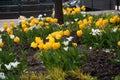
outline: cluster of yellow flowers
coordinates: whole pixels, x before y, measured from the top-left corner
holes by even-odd
[[[76,7],[63,9],[63,13],[67,15],[74,15],[78,13],[80,13],[81,10],[84,11],[86,10],[86,7],[84,6],[80,7]]]
[[[57,31],[50,34],[45,38],[49,41],[45,43],[44,42],[40,37],[36,37],[35,39],[36,40],[32,42],[31,45],[32,48],[39,48],[40,50],[45,49],[43,50],[48,50],[52,48],[52,49],[56,49],[55,50],[60,48],[60,42],[55,42],[55,40],[60,40],[64,34],[64,36],[69,36],[70,35],[70,31],[68,30],[64,30],[66,31]]]
[[[98,18],[100,19],[96,22],[96,26],[99,27],[103,27],[108,24],[108,19]]]
[[[14,22],[10,22],[10,26],[7,22],[3,24],[5,25],[3,27],[4,31],[7,31],[9,35],[10,34],[13,34],[13,29],[15,25],[15,23]]]
[[[57,23],[58,21],[58,19],[57,18],[47,17],[44,19],[48,22],[53,23]]]
[[[114,23],[112,24],[119,22],[120,22],[120,17],[117,15],[116,15],[112,18],[110,18],[110,23]]]
[[[92,24],[93,20],[93,16],[89,16],[88,19],[79,20],[77,24],[78,24],[80,29],[82,29],[89,24]]]

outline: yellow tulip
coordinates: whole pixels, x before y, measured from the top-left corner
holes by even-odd
[[[38,45],[38,47],[41,51],[43,48],[44,44],[42,43]]]
[[[60,43],[58,42],[59,43],[54,43],[53,45],[53,49],[55,49],[55,50],[60,48]]]
[[[65,36],[70,36],[70,31],[69,30],[65,30],[64,33]]]
[[[71,44],[75,47],[77,47],[77,43],[73,43]]]
[[[78,37],[81,37],[83,34],[82,30],[78,30],[76,34],[77,34]]]
[[[4,45],[4,43],[2,42],[0,42],[0,47],[3,47]]]
[[[24,30],[26,32],[30,31],[28,30],[30,29],[26,27]]]
[[[20,43],[20,38],[16,36],[14,39],[14,42],[18,43],[19,41]]]
[[[32,49],[33,48],[37,48],[37,43],[33,42],[31,44]]]
[[[45,25],[44,24],[43,20],[42,22],[41,20],[38,25],[41,26]]]
[[[117,45],[120,47],[120,41],[118,41]]]

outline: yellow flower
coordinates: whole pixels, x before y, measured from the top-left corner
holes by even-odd
[[[72,11],[71,14],[74,15],[77,13],[74,11]]]
[[[120,47],[120,41],[118,41],[117,45]]]
[[[110,23],[114,23],[113,24],[116,22],[114,18],[110,18]]]
[[[77,43],[73,43],[71,44],[75,47],[77,47]]]
[[[59,40],[63,37],[59,34],[56,34],[55,37],[58,41]]]
[[[26,24],[22,24],[22,28],[25,29],[26,28]]]
[[[49,26],[49,23],[45,23],[45,26]]]
[[[12,33],[13,35],[13,30],[12,29],[8,29],[7,32],[7,33],[11,35]]]
[[[36,37],[35,40],[36,43],[39,44],[43,43],[43,39],[42,41],[40,37]]]
[[[51,47],[50,43],[47,43],[43,45],[43,49],[45,50],[49,50]]]
[[[46,17],[45,21],[46,20],[48,22],[50,22],[52,18],[50,17]]]
[[[8,23],[7,22],[3,24],[5,25],[3,26],[4,30],[7,30],[8,26]]]
[[[10,22],[10,26],[13,27],[14,27],[15,23],[14,22]]]
[[[20,38],[16,36],[14,39],[14,42],[18,43],[19,41],[20,43]]]
[[[30,19],[33,20],[34,18],[34,16],[31,16]]]
[[[87,8],[83,5],[81,8],[81,10],[85,11],[86,9]]]
[[[78,30],[76,34],[77,34],[78,37],[81,37],[83,34],[82,30]]]
[[[64,33],[65,36],[70,36],[70,31],[69,30],[65,30]]]
[[[60,48],[60,43],[58,42],[53,44],[53,49],[55,49],[55,50]]]
[[[36,19],[34,20],[35,24],[38,24],[40,22],[38,21],[40,20]]]
[[[36,23],[32,22],[29,24],[31,27],[35,25],[35,24]]]
[[[0,47],[3,47],[4,45],[4,43],[2,42],[0,42]]]
[[[32,49],[33,48],[37,48],[37,43],[33,42],[31,44]]]
[[[41,20],[38,25],[41,26],[45,25],[44,24],[43,20],[42,22]]]
[[[23,30],[26,32],[30,31],[29,30],[27,27]]]
[[[38,47],[41,51],[43,48],[44,44],[42,43],[38,45]]]

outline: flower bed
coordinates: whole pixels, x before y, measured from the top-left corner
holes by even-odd
[[[61,25],[57,23],[58,19],[51,17],[42,17],[42,15],[39,15],[38,18],[34,18],[34,16],[29,17],[31,18],[27,18],[24,16],[20,16],[19,19],[19,24],[15,25],[14,26],[14,22],[10,22],[10,24],[6,23],[4,24],[3,28],[4,30],[0,32],[1,33],[0,40],[0,59],[1,69],[0,77],[1,79],[10,80],[20,80],[18,79],[25,80],[111,80],[109,79],[115,80],[119,80],[120,60],[120,15],[108,14],[103,14],[95,16],[95,15],[86,14],[84,5],[81,7],[73,8],[69,8],[63,9],[64,15],[64,24],[61,24]]]

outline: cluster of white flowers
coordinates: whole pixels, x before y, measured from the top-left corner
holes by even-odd
[[[19,64],[21,63],[17,61],[15,62],[11,62],[8,64],[4,64],[7,69],[10,70],[13,68],[17,68],[18,64]]]
[[[91,31],[92,31],[90,34],[94,35],[92,36],[101,35],[101,31],[98,29],[92,29]]]
[[[68,48],[68,46],[70,41],[72,41],[73,37],[71,36],[67,38],[66,37],[67,41],[63,41],[63,44],[66,46],[62,48],[65,49],[63,50],[68,51],[69,46]]]

